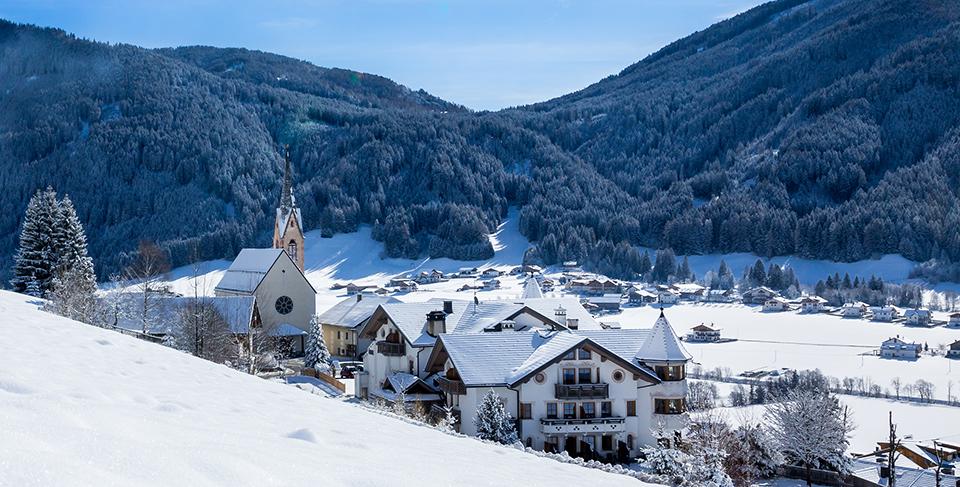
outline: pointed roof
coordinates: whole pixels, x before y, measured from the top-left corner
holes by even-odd
[[[544,298],[539,284],[535,278],[528,278],[524,285],[523,291],[520,297],[522,299],[535,299]]]
[[[659,317],[650,331],[650,335],[643,345],[637,353],[636,358],[641,361],[662,362],[685,362],[693,358],[692,356],[683,346],[664,315],[663,309],[661,308]]]
[[[280,203],[276,211],[277,215],[276,221],[280,237],[284,237],[289,225],[290,218],[294,217],[297,224],[302,230],[303,222],[300,210],[296,203],[295,197],[292,191],[292,176],[289,150],[285,150],[285,163],[283,184],[281,194]]]

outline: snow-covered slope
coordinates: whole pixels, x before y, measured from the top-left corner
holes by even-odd
[[[561,463],[507,448],[449,435],[379,415],[350,404],[309,394],[293,387],[252,377],[169,349],[44,313],[25,296],[0,291],[0,478],[0,485],[140,485],[284,485],[362,486],[519,485],[644,485],[630,478]]]

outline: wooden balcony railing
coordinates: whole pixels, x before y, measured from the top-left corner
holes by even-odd
[[[437,385],[440,390],[447,394],[460,395],[466,395],[466,388],[463,382],[459,380],[450,379],[443,377],[438,377],[436,380]]]
[[[380,341],[382,342],[377,342],[377,349],[378,353],[389,356],[401,356],[405,355],[405,346],[403,342],[398,343],[386,342]]]
[[[555,384],[555,395],[557,399],[569,399],[573,400],[580,399],[605,399],[609,397],[609,385],[605,383],[598,383],[594,384]]]

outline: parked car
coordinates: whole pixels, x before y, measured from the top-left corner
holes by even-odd
[[[340,362],[340,378],[353,378],[357,372],[363,372],[363,363],[361,362],[351,361],[353,362],[347,361],[349,362]]]

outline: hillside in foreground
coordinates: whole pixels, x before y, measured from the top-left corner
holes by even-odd
[[[343,402],[313,395],[287,385],[266,381],[156,345],[42,312],[26,296],[0,291],[0,313],[5,317],[0,336],[4,351],[0,356],[0,432],[0,470],[9,485],[260,485],[413,486],[436,485],[484,486],[501,485],[645,485],[630,478],[564,464],[507,448],[452,436],[376,414]]]

